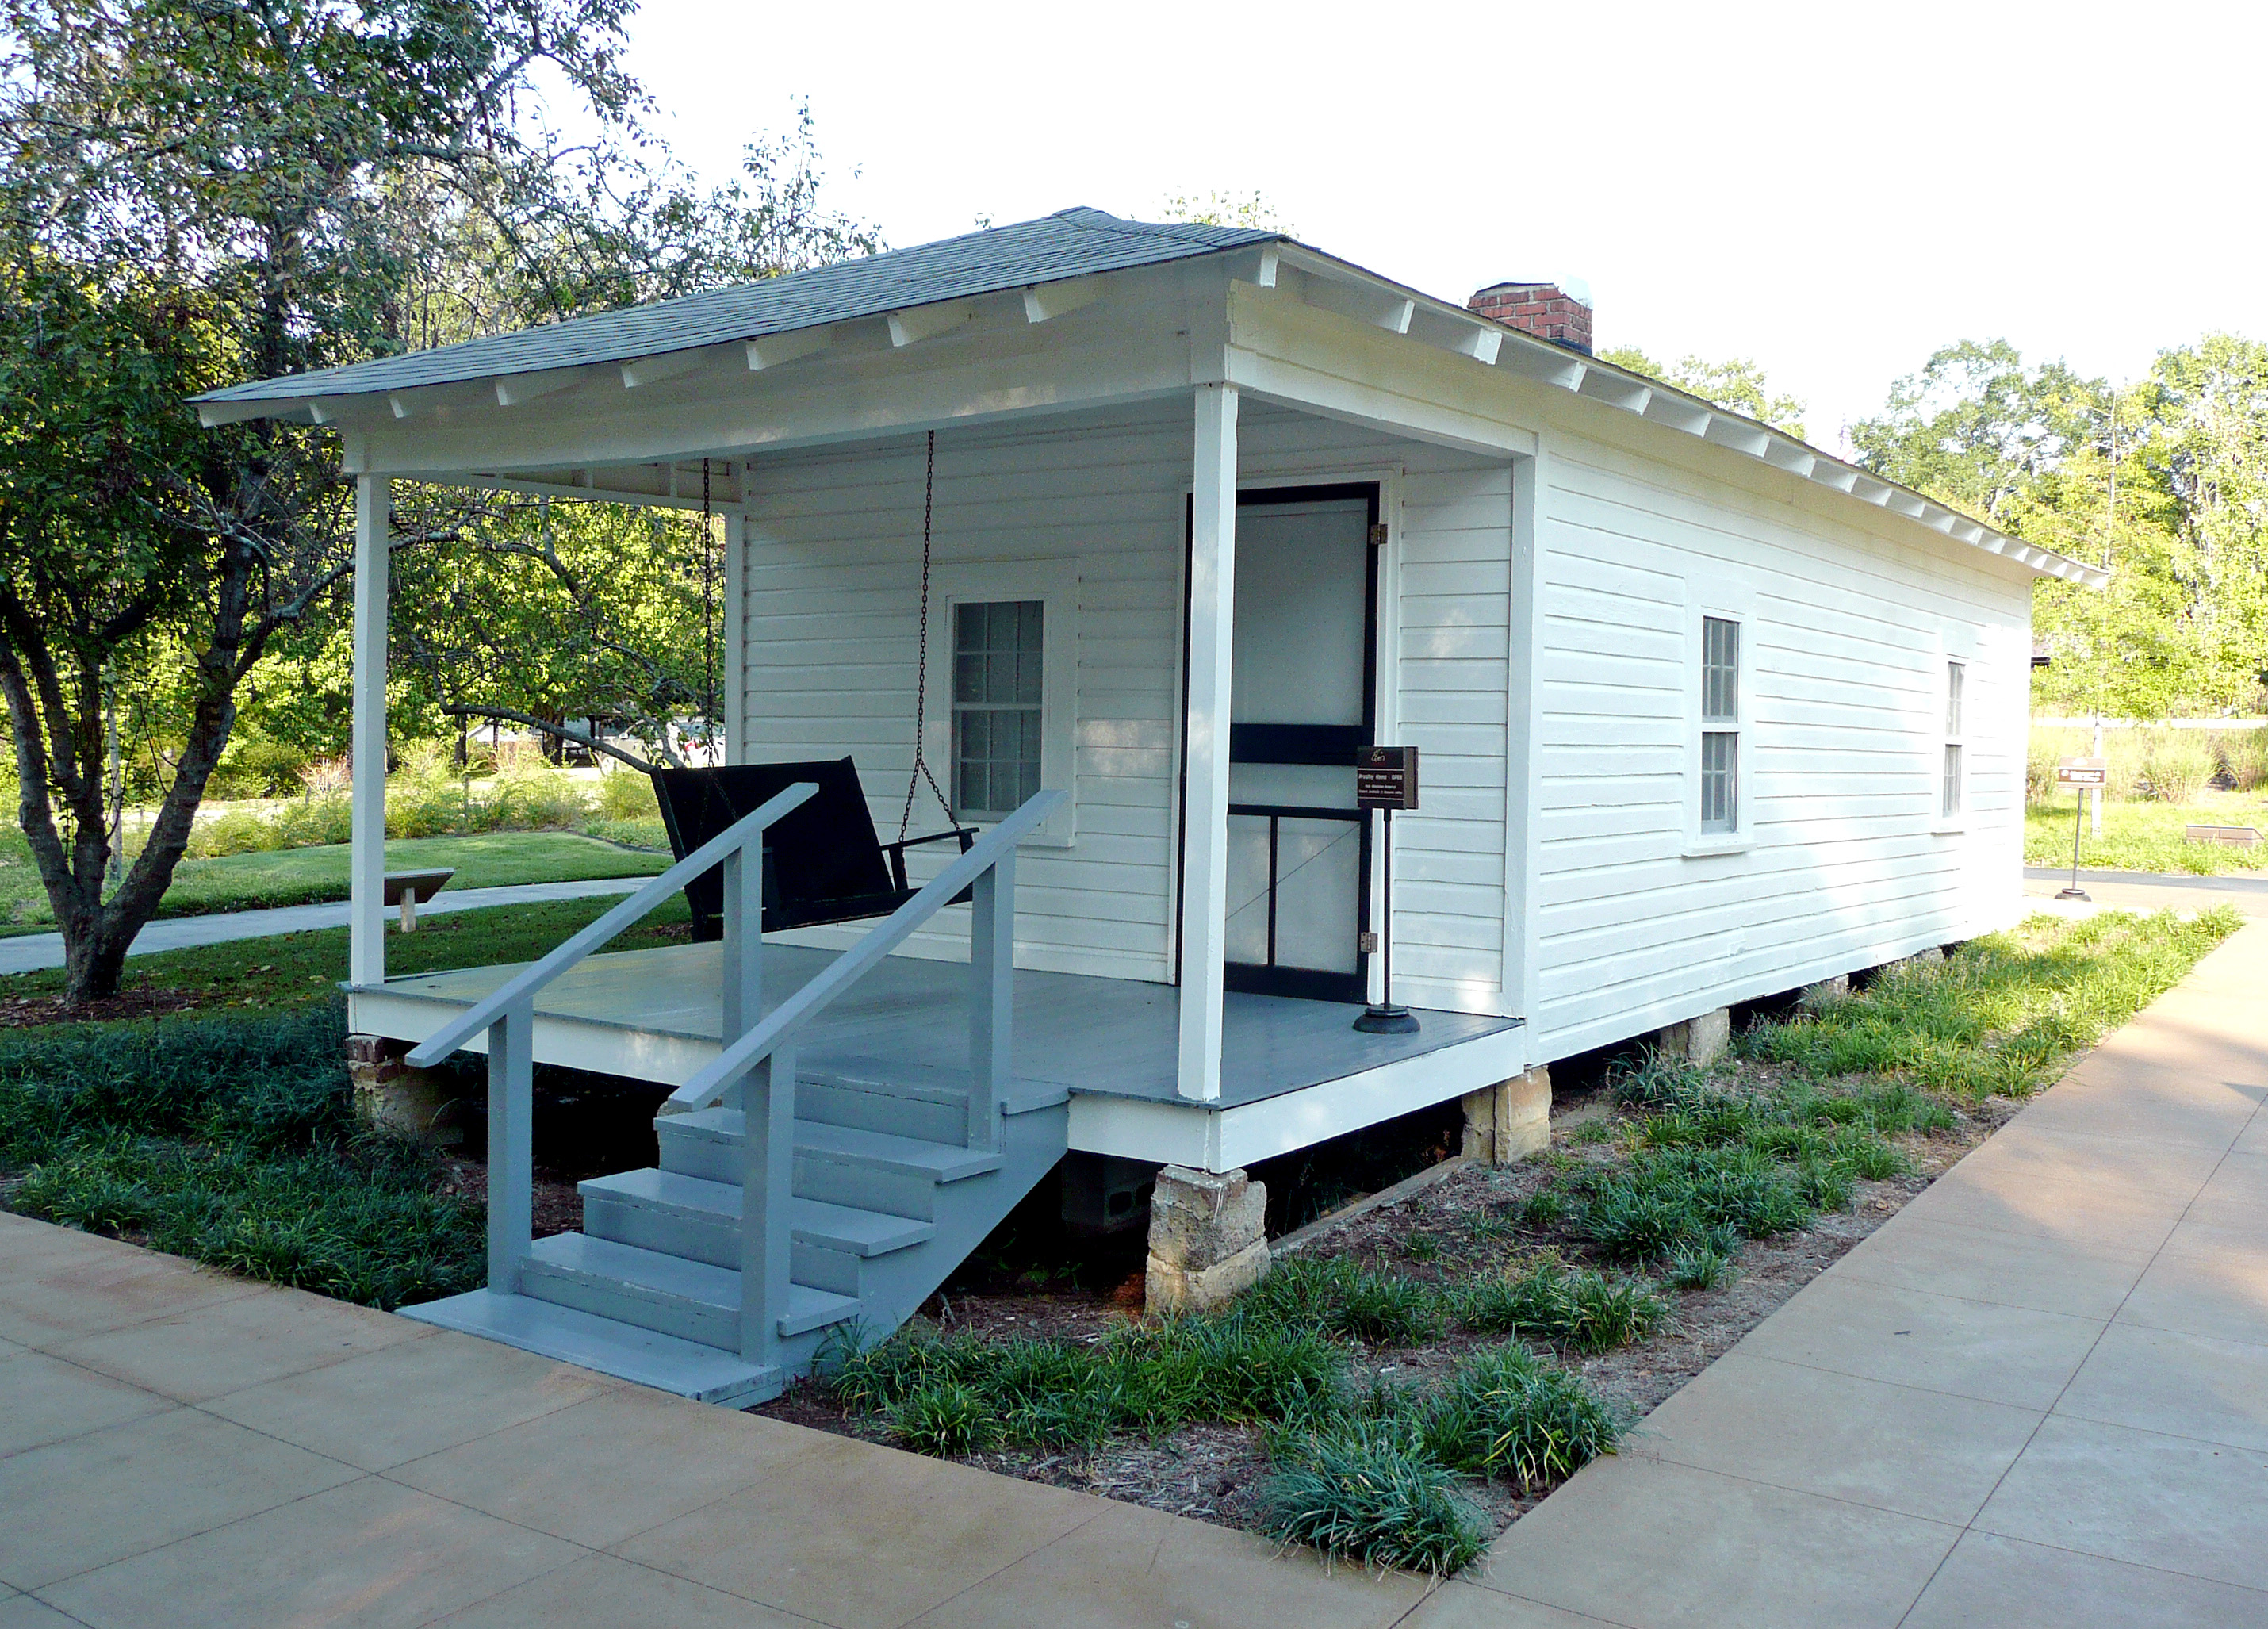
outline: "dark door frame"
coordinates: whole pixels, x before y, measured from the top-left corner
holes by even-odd
[[[1355,750],[1373,739],[1377,708],[1381,547],[1366,542],[1363,667],[1363,720],[1359,726],[1238,724],[1230,726],[1230,762],[1346,765],[1351,772]],[[1369,955],[1359,936],[1355,970],[1351,974],[1226,962],[1223,980],[1227,990],[1314,999],[1359,1003],[1368,999]],[[1187,816],[1186,733],[1189,682],[1190,582],[1194,542],[1194,498],[1185,503],[1181,687],[1176,733],[1175,891],[1171,983],[1180,984],[1185,910],[1184,867]],[[1382,506],[1382,483],[1373,479],[1286,486],[1239,488],[1237,510],[1360,498],[1366,503],[1366,539],[1375,537]],[[1343,812],[1289,806],[1231,806],[1230,813],[1270,818],[1270,950],[1274,951],[1273,864],[1278,822],[1282,818],[1336,818]],[[1357,935],[1367,935],[1372,929],[1372,822],[1359,817]]]

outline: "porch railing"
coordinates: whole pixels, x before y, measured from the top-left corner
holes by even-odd
[[[723,1050],[668,1099],[664,1113],[697,1111],[736,1095],[743,1112],[740,1353],[749,1362],[769,1362],[777,1347],[777,1313],[788,1305],[791,1231],[785,1213],[792,1191],[797,1039],[804,1028],[966,888],[970,894],[971,942],[967,1014],[970,1087],[963,1130],[965,1146],[990,1150],[999,1144],[1000,1102],[1011,1072],[1016,845],[1053,813],[1068,794],[1050,790],[1035,795],[953,860],[914,896]]]
[[[722,942],[722,1038],[727,1043],[748,1032],[761,1012],[762,839],[768,828],[815,794],[814,783],[790,785],[737,823],[674,865],[411,1050],[406,1060],[416,1068],[435,1065],[485,1029],[489,1061],[487,1249],[490,1288],[515,1293],[532,1243],[532,1082],[534,1004],[538,992],[713,866],[724,866],[724,932]]]
[[[776,1361],[779,1323],[789,1305],[796,1038],[808,1024],[965,889],[970,896],[971,943],[968,1010],[969,1091],[963,1143],[973,1149],[998,1146],[1001,1101],[1012,1070],[1015,859],[1018,844],[1054,813],[1068,794],[1043,791],[1007,817],[761,1021],[761,832],[816,791],[806,782],[791,787],[678,864],[410,1051],[409,1062],[428,1067],[486,1028],[490,1050],[490,1287],[514,1291],[532,1240],[532,1030],[535,993],[711,865],[725,865],[722,1051],[666,1101],[664,1114],[703,1109],[735,1096],[743,1113],[740,1354],[754,1365]]]

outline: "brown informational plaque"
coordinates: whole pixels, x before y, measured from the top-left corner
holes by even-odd
[[[1418,749],[1414,747],[1366,746],[1358,749],[1356,756],[1358,807],[1364,809],[1415,810],[1418,806]]]

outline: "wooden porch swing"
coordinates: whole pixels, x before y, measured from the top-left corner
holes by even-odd
[[[917,657],[914,757],[896,840],[885,844],[878,837],[853,758],[657,770],[652,776],[673,852],[681,860],[798,782],[816,784],[818,792],[765,830],[762,857],[762,929],[767,932],[829,925],[887,916],[918,891],[909,881],[905,858],[908,849],[954,840],[966,854],[979,833],[963,825],[921,837],[909,837],[912,804],[924,780],[949,815],[952,807],[924,759],[924,738],[932,569],[935,445],[933,430],[927,437]],[[684,888],[696,941],[715,941],[723,936],[722,866],[696,877]]]

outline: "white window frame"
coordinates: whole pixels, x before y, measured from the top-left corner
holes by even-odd
[[[1967,724],[1974,711],[1973,673],[1974,661],[1967,648],[1948,638],[1938,652],[1937,681],[1933,689],[1937,746],[1933,760],[1931,831],[1939,835],[1955,835],[1967,830],[1973,765]],[[1946,807],[1946,768],[1948,756],[1956,749],[1960,752],[1961,770],[1955,807]],[[1957,719],[1952,693],[1955,671],[1961,674]]]
[[[1684,723],[1682,856],[1701,858],[1747,852],[1755,846],[1754,824],[1758,785],[1754,684],[1754,653],[1758,624],[1753,588],[1742,581],[1712,584],[1705,593],[1689,601],[1683,668]],[[1703,667],[1705,645],[1705,623],[1712,618],[1737,625],[1736,706],[1730,729],[1735,735],[1734,828],[1730,830],[1702,830],[1703,735],[1727,726],[1703,718]]]
[[[1042,604],[1042,787],[1074,792],[1071,798],[1024,841],[1023,846],[1070,847],[1075,844],[1077,808],[1075,780],[1078,697],[1079,574],[1074,559],[951,562],[932,569],[924,741],[925,759],[949,792],[954,763],[953,676],[957,605],[1037,601]],[[968,822],[982,829],[995,822],[980,818]]]

